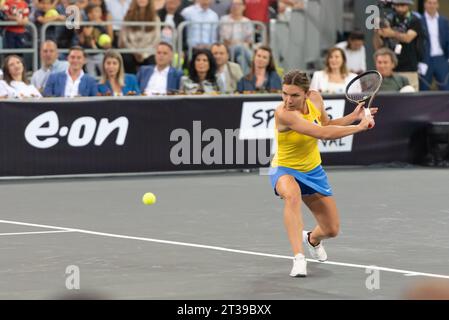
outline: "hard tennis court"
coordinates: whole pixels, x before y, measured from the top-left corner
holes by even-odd
[[[291,278],[289,274],[292,264],[290,247],[283,227],[282,202],[274,196],[267,177],[257,172],[223,172],[191,174],[12,180],[1,180],[2,208],[0,218],[0,299],[56,299],[75,293],[106,299],[275,299],[402,299],[404,291],[420,279],[449,279],[449,204],[449,170],[414,167],[400,168],[376,167],[326,168],[341,216],[341,232],[338,238],[326,241],[325,246],[329,256],[329,262],[319,263],[309,260],[307,278]],[[80,289],[68,290],[66,286],[74,268],[78,270]],[[158,199],[156,204],[149,206],[142,205],[141,196],[148,191],[155,193]],[[305,226],[310,229],[313,225],[312,215],[304,208]]]

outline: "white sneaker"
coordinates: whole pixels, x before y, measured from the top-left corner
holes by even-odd
[[[306,277],[307,275],[307,262],[304,255],[300,253],[298,254],[297,254],[293,260],[293,267],[290,273],[291,278],[292,277]]]
[[[312,246],[309,241],[308,239],[308,235],[309,231],[304,230],[303,233],[303,241],[304,243],[307,247],[312,258],[317,260],[321,262],[323,262],[327,260],[327,254],[322,244],[322,242],[316,246]]]

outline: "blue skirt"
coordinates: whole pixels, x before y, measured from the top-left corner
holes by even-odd
[[[300,187],[302,195],[311,195],[317,193],[319,193],[325,196],[332,196],[332,190],[330,186],[325,172],[321,165],[319,165],[314,169],[310,171],[305,173],[291,168],[285,167],[271,167],[269,173],[272,186],[276,195],[279,195],[276,190],[276,185],[279,178],[284,175],[288,175],[293,176]]]

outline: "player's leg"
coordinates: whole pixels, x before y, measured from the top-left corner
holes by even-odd
[[[337,236],[340,228],[340,221],[338,212],[334,198],[331,196],[324,196],[320,194],[316,193],[315,194],[308,196],[303,197],[303,200],[314,216],[317,222],[317,226],[313,229],[310,235],[310,242],[314,245],[319,244],[321,240],[331,238]]]
[[[284,222],[290,244],[295,257],[292,270],[289,276],[298,277],[302,277],[306,276],[306,263],[302,241],[303,221],[301,211],[301,191],[299,186],[294,177],[287,175],[283,175],[278,180],[276,184],[276,191],[284,201]]]
[[[294,256],[299,253],[304,253],[303,249],[302,240],[303,221],[301,211],[301,191],[299,186],[294,177],[287,175],[281,176],[276,184],[276,191],[284,201],[284,223]]]
[[[335,237],[339,231],[339,217],[335,202],[333,198],[329,196],[324,196],[317,193],[314,195],[303,197],[304,202],[312,212],[317,222],[317,226],[310,232],[303,232],[303,240],[308,248],[311,255],[314,259],[321,261],[327,261],[327,254],[321,241],[328,238]]]

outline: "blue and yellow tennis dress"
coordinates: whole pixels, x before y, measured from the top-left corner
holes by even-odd
[[[272,186],[277,196],[276,185],[279,178],[284,175],[289,175],[294,176],[300,187],[302,195],[310,195],[315,193],[319,193],[328,196],[332,196],[332,190],[328,182],[326,174],[321,165],[321,158],[318,146],[318,139],[291,130],[284,132],[280,132],[275,128],[275,137],[277,145],[276,153],[271,163],[270,173],[269,173]],[[309,112],[301,116],[306,120],[321,126],[321,113],[308,98],[306,101]]]

